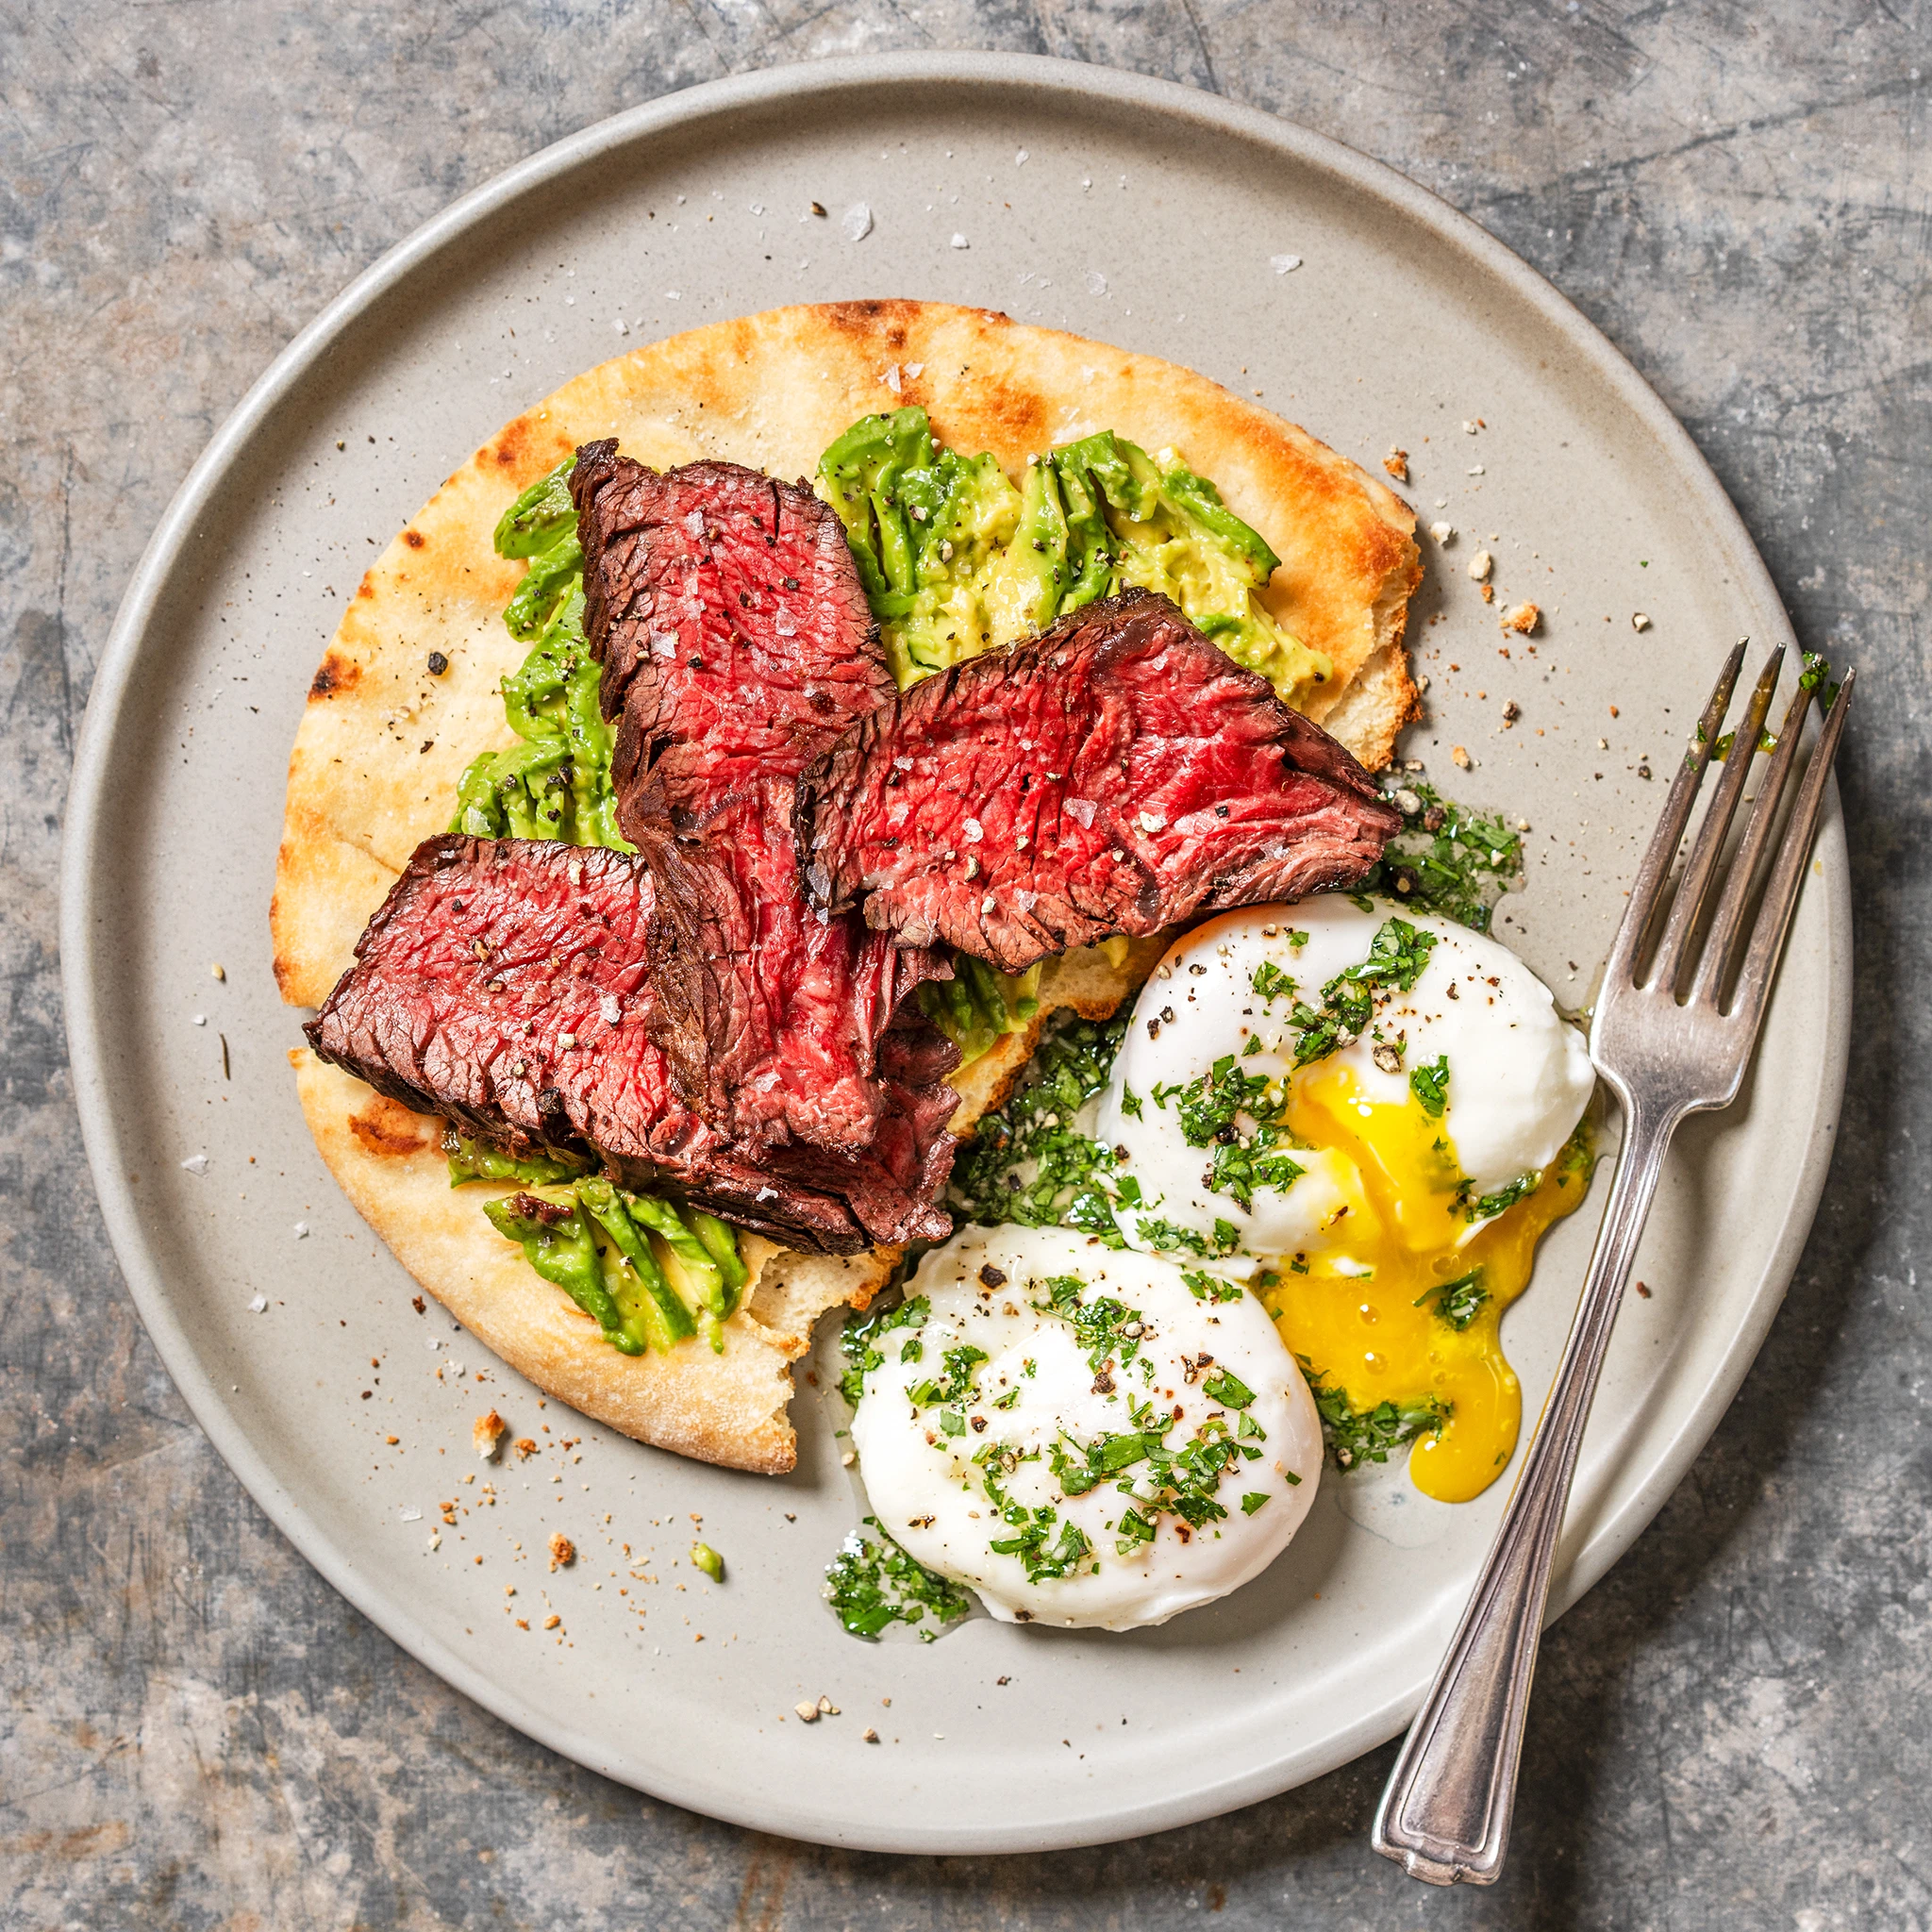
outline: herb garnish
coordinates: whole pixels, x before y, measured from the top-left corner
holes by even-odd
[[[934,1623],[941,1626],[957,1621],[970,1610],[970,1600],[962,1588],[921,1564],[881,1530],[875,1518],[868,1516],[863,1523],[876,1534],[869,1537],[862,1528],[853,1531],[827,1570],[824,1592],[848,1633],[874,1641],[893,1621],[911,1626],[922,1624],[930,1611]],[[923,1628],[917,1632],[924,1641],[933,1641],[940,1633],[936,1628]]]
[[[1434,1062],[1409,1070],[1409,1084],[1411,1091],[1424,1112],[1432,1118],[1441,1118],[1445,1110],[1449,1068],[1447,1058],[1444,1054]]]
[[[1272,961],[1263,961],[1251,974],[1251,985],[1254,991],[1266,1004],[1271,1004],[1276,996],[1292,996],[1296,990],[1296,980]]]
[[[1403,1405],[1385,1400],[1365,1410],[1356,1407],[1343,1389],[1327,1386],[1324,1374],[1304,1357],[1299,1357],[1319,1413],[1328,1452],[1340,1469],[1348,1470],[1365,1462],[1385,1463],[1391,1452],[1424,1435],[1440,1432],[1453,1415],[1453,1406],[1430,1395],[1418,1403]]]
[[[1266,1094],[1271,1084],[1266,1076],[1242,1073],[1234,1055],[1225,1055],[1214,1061],[1208,1073],[1186,1083],[1155,1084],[1151,1097],[1165,1111],[1171,1099],[1185,1139],[1191,1146],[1205,1147],[1230,1133],[1239,1113],[1251,1110]]]
[[[1245,1291],[1242,1287],[1202,1271],[1182,1270],[1182,1279],[1197,1300],[1217,1303],[1240,1302]]]
[[[1124,1369],[1139,1357],[1145,1327],[1144,1316],[1114,1296],[1101,1295],[1086,1303],[1079,1298],[1087,1283],[1072,1274],[1046,1279],[1047,1302],[1030,1304],[1039,1312],[1056,1314],[1073,1328],[1077,1346],[1088,1352],[1089,1366],[1097,1374],[1113,1358]],[[1151,1372],[1151,1364],[1143,1362],[1143,1371]]]
[[[1479,1266],[1452,1281],[1432,1286],[1412,1304],[1419,1308],[1432,1304],[1435,1314],[1457,1332],[1467,1329],[1491,1294],[1483,1285],[1484,1269]]]
[[[1489,932],[1495,903],[1523,877],[1522,838],[1501,816],[1482,814],[1443,798],[1434,788],[1419,780],[1406,780],[1385,796],[1404,813],[1405,824],[1363,881],[1362,891],[1379,893],[1408,907],[1446,916],[1479,932]]]
[[[1238,1251],[1240,1241],[1239,1229],[1224,1219],[1216,1219],[1211,1237],[1205,1237],[1192,1228],[1180,1226],[1164,1218],[1143,1216],[1138,1223],[1137,1231],[1140,1240],[1160,1252],[1189,1252],[1207,1259],[1223,1259]]]
[[[1154,1086],[1151,1097],[1165,1111],[1171,1102],[1188,1145],[1213,1148],[1203,1182],[1209,1191],[1229,1195],[1244,1212],[1252,1211],[1254,1189],[1259,1185],[1286,1189],[1306,1171],[1278,1149],[1283,1143],[1292,1144],[1284,1124],[1284,1107],[1268,1101],[1272,1083],[1267,1076],[1243,1073],[1235,1056],[1224,1055],[1194,1081]],[[1150,1228],[1158,1224],[1142,1221],[1140,1231],[1143,1240],[1157,1240]],[[1237,1123],[1244,1116],[1256,1124],[1243,1135]],[[1206,1254],[1198,1241],[1182,1243]]]
[[[1050,1025],[1035,1056],[1027,1081],[1001,1108],[982,1118],[955,1165],[948,1201],[960,1219],[987,1224],[1068,1225],[1096,1234],[1111,1248],[1124,1245],[1114,1220],[1113,1195],[1100,1183],[1117,1165],[1112,1150],[1078,1131],[1074,1123],[1082,1107],[1107,1085],[1128,1019],[1094,1024],[1069,1014]]]
[[[1372,1024],[1376,991],[1411,991],[1440,936],[1392,915],[1375,931],[1366,959],[1336,974],[1323,988],[1323,1006],[1319,1011],[1299,1001],[1292,1009],[1291,1022],[1299,1031],[1294,1063],[1297,1069],[1325,1058],[1361,1035]]]
[[[874,1310],[846,1322],[841,1333],[841,1348],[848,1364],[840,1380],[841,1392],[849,1407],[856,1408],[863,1393],[864,1376],[887,1358],[879,1345],[892,1330],[915,1330],[902,1343],[898,1358],[902,1361],[921,1360],[923,1346],[916,1334],[931,1313],[928,1298],[921,1294],[905,1300],[891,1307]]]
[[[1460,1183],[1457,1192],[1457,1204],[1471,1223],[1493,1218],[1534,1192],[1541,1181],[1541,1172],[1524,1174],[1493,1192],[1476,1197],[1474,1193],[1474,1182],[1466,1178]]]
[[[907,1394],[916,1408],[940,1405],[959,1405],[970,1401],[977,1392],[974,1370],[990,1358],[985,1352],[968,1343],[945,1351],[942,1358],[946,1373],[943,1377],[925,1379],[909,1388]],[[957,1434],[963,1432],[964,1423],[962,1418],[958,1428],[948,1427],[947,1433]]]

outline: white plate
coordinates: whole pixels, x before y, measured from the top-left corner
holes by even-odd
[[[800,299],[899,294],[986,304],[1196,366],[1289,413],[1366,464],[1406,446],[1419,511],[1464,533],[1432,566],[1413,620],[1433,711],[1408,746],[1454,793],[1529,817],[1535,863],[1505,933],[1568,999],[1584,997],[1662,788],[1634,774],[1641,754],[1662,761],[1732,639],[1787,637],[1789,625],[1742,525],[1681,428],[1605,341],[1526,267],[1454,211],[1381,167],[1296,128],[1166,84],[1043,59],[923,56],[824,63],[695,89],[587,130],[458,203],[367,273],[276,361],[199,460],[138,568],[94,687],[70,802],[62,941],[77,1099],[107,1221],[134,1297],[184,1397],[252,1494],[322,1573],[401,1644],[510,1724],[604,1774],[719,1817],[820,1841],[926,1853],[1050,1848],[1173,1826],[1284,1790],[1393,1735],[1419,1700],[1490,1536],[1507,1484],[1457,1511],[1431,1507],[1387,1480],[1342,1509],[1333,1479],[1288,1556],[1236,1597],[1146,1635],[1107,1637],[972,1624],[932,1647],[845,1638],[817,1595],[853,1507],[828,1424],[805,1394],[799,1472],[775,1482],[694,1466],[576,1423],[410,1301],[410,1284],[328,1180],[306,1136],[283,1055],[300,1037],[273,983],[266,926],[287,757],[309,676],[349,589],[399,524],[505,419],[629,341]],[[1782,1298],[1822,1187],[1845,1064],[1852,963],[1843,833],[1833,804],[1766,1029],[1762,1071],[1738,1108],[1682,1135],[1638,1270],[1655,1292],[1625,1310],[1585,1451],[1555,1594],[1574,1602],[1649,1522],[1728,1404]],[[1506,1332],[1533,1414],[1558,1354],[1595,1211],[1559,1227]],[[520,1435],[584,1438],[493,1477],[502,1496],[425,1546],[439,1501],[465,1497],[471,1417],[493,1404]],[[1481,541],[1508,590],[1545,608],[1537,654],[1508,659],[1462,563]],[[730,1568],[715,1589],[682,1563],[694,1511]],[[576,1540],[580,1562],[552,1575],[540,1554],[553,1527]],[[489,1381],[437,1379],[430,1334]],[[784,1712],[824,1692],[843,1713],[808,1727]],[[849,242],[838,217],[864,201],[872,233]],[[629,1578],[624,1541],[658,1582]]]

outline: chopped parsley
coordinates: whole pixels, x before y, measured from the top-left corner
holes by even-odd
[[[1073,1328],[1077,1346],[1088,1352],[1089,1366],[1097,1374],[1115,1358],[1124,1369],[1139,1357],[1145,1324],[1143,1315],[1111,1295],[1103,1295],[1085,1303],[1079,1297],[1087,1283],[1072,1274],[1049,1278],[1044,1284],[1049,1301],[1031,1304],[1038,1312],[1056,1314]]]
[[[1474,1195],[1474,1183],[1465,1178],[1458,1189],[1457,1203],[1471,1223],[1494,1218],[1536,1191],[1541,1178],[1541,1172],[1524,1174],[1496,1191],[1479,1196]]]
[[[1063,1438],[1080,1456],[1077,1461],[1068,1456],[1061,1442],[1054,1443],[1050,1458],[1052,1470],[1065,1495],[1072,1496],[1086,1493],[1106,1480],[1144,1460],[1161,1447],[1161,1433],[1154,1431],[1104,1435],[1084,1448],[1071,1438]]]
[[[1430,1395],[1418,1404],[1401,1405],[1386,1400],[1367,1409],[1357,1408],[1343,1389],[1327,1386],[1324,1374],[1304,1357],[1299,1357],[1321,1419],[1326,1449],[1338,1467],[1345,1471],[1366,1462],[1385,1463],[1391,1453],[1424,1435],[1439,1432],[1452,1417],[1453,1406]]]
[[[1479,813],[1443,798],[1434,788],[1416,779],[1400,783],[1388,796],[1404,814],[1405,824],[1363,881],[1363,890],[1382,894],[1403,905],[1451,918],[1479,932],[1489,932],[1495,903],[1523,877],[1522,838],[1501,816]]]
[[[924,1624],[929,1613],[934,1624],[943,1627],[967,1614],[971,1601],[960,1587],[921,1564],[881,1530],[874,1517],[863,1519],[874,1535],[861,1528],[851,1533],[826,1573],[824,1593],[848,1634],[874,1641],[894,1621],[912,1627]],[[925,1627],[917,1632],[924,1641],[935,1641],[941,1628]]]
[[[1096,1234],[1112,1248],[1124,1245],[1114,1220],[1114,1194],[1102,1183],[1117,1165],[1112,1150],[1078,1131],[1074,1122],[1081,1108],[1107,1085],[1127,1020],[1090,1023],[1069,1013],[1050,1025],[1031,1063],[1026,1080],[1003,1108],[983,1117],[956,1162],[948,1201],[959,1219],[983,1224],[1067,1225]]]
[[[1245,1213],[1252,1210],[1254,1191],[1258,1185],[1285,1189],[1307,1171],[1277,1148],[1291,1140],[1284,1124],[1284,1105],[1270,1100],[1272,1083],[1266,1075],[1245,1074],[1232,1054],[1217,1058],[1208,1072],[1189,1082],[1155,1086],[1151,1096],[1164,1111],[1171,1102],[1185,1140],[1191,1146],[1213,1149],[1202,1182],[1210,1191],[1228,1195]],[[1241,1134],[1237,1124],[1244,1116],[1255,1123],[1251,1132]],[[1200,1254],[1208,1252],[1197,1238],[1181,1242]],[[1143,1239],[1157,1240],[1145,1220],[1140,1228]]]
[[[1479,1266],[1452,1281],[1432,1286],[1412,1304],[1417,1307],[1431,1307],[1440,1319],[1457,1331],[1466,1330],[1491,1295],[1483,1285],[1484,1270]]]
[[[1254,1189],[1261,1185],[1284,1191],[1306,1173],[1306,1169],[1285,1154],[1261,1152],[1263,1136],[1271,1137],[1281,1130],[1272,1125],[1263,1125],[1250,1141],[1215,1146],[1206,1176],[1209,1191],[1230,1196],[1244,1212],[1252,1211]]]
[[[1209,1072],[1188,1083],[1156,1084],[1151,1096],[1164,1111],[1171,1102],[1188,1145],[1204,1148],[1231,1134],[1239,1113],[1251,1110],[1266,1096],[1271,1081],[1264,1075],[1245,1074],[1239,1068],[1235,1055],[1224,1055],[1213,1062]]]
[[[1241,1498],[1241,1505],[1243,1514],[1251,1516],[1260,1509],[1270,1499],[1270,1493],[1265,1491],[1244,1493]]]
[[[1192,1228],[1180,1226],[1163,1218],[1144,1217],[1140,1220],[1137,1231],[1140,1239],[1160,1252],[1189,1252],[1208,1259],[1224,1258],[1237,1252],[1240,1241],[1239,1229],[1224,1219],[1216,1220],[1211,1237],[1205,1237]]]
[[[1265,961],[1256,968],[1251,977],[1252,991],[1268,1005],[1277,996],[1291,997],[1296,991],[1296,981],[1282,969],[1271,961]]]
[[[1804,653],[1799,681],[1800,688],[1813,692],[1824,712],[1828,713],[1837,701],[1842,681],[1831,678],[1832,665],[1824,656],[1807,651]]]
[[[1367,958],[1337,974],[1323,987],[1323,1007],[1318,1010],[1298,1001],[1290,1016],[1299,1034],[1294,1060],[1297,1069],[1325,1058],[1367,1031],[1373,1018],[1376,991],[1411,991],[1438,941],[1438,935],[1393,915],[1375,931]]]
[[[1197,1300],[1215,1303],[1240,1302],[1245,1291],[1242,1287],[1202,1271],[1182,1270],[1182,1279]]]
[[[1425,1113],[1432,1118],[1441,1118],[1446,1106],[1449,1068],[1447,1058],[1443,1054],[1434,1062],[1409,1070],[1409,1084],[1411,1091]]]
[[[894,1330],[910,1330],[902,1342],[898,1358],[902,1361],[921,1360],[924,1348],[915,1332],[924,1324],[930,1311],[929,1302],[924,1295],[911,1297],[889,1308],[874,1310],[846,1322],[841,1335],[841,1347],[847,1364],[841,1377],[840,1391],[849,1407],[856,1408],[863,1393],[864,1375],[884,1363],[883,1340]]]
[[[988,1547],[995,1554],[1018,1556],[1031,1584],[1064,1577],[1090,1553],[1091,1546],[1085,1533],[1073,1522],[1061,1522],[1056,1509],[1047,1505],[1030,1510],[1019,1503],[1008,1503],[1002,1511],[1002,1521],[1015,1533],[990,1541]],[[1057,1541],[1050,1541],[1054,1525],[1058,1521],[1060,1533]]]
[[[990,1358],[984,1351],[968,1344],[945,1350],[942,1359],[946,1373],[943,1377],[924,1379],[908,1390],[908,1393],[915,1407],[965,1404],[978,1393],[974,1371]],[[956,1428],[942,1417],[942,1424],[950,1434],[962,1433],[964,1427],[963,1417]]]
[[[1250,1407],[1255,1399],[1254,1392],[1230,1371],[1224,1368],[1218,1374],[1206,1379],[1202,1386],[1205,1393],[1212,1400],[1233,1409],[1243,1410]]]

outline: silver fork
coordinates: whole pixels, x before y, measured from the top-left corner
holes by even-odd
[[[1746,645],[1732,650],[1673,784],[1634,884],[1598,996],[1591,1037],[1591,1059],[1622,1108],[1624,1134],[1615,1179],[1566,1348],[1494,1543],[1439,1674],[1407,1738],[1374,1822],[1373,1846],[1429,1884],[1493,1883],[1502,1869],[1513,1807],[1524,1727],[1556,1549],[1579,1448],[1614,1322],[1672,1136],[1688,1113],[1728,1107],[1742,1084],[1802,882],[1855,681],[1848,672],[1822,730],[1765,886],[1733,989],[1729,972],[1813,694],[1801,681],[1707,931],[1700,924],[1779,677],[1783,649],[1773,655],[1754,691],[1654,950],[1646,945],[1736,684]]]

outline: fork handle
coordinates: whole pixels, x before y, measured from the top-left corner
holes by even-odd
[[[1678,1113],[1655,1114],[1622,1096],[1625,1124],[1624,1147],[1577,1312],[1532,1442],[1487,1561],[1440,1671],[1405,1742],[1377,1811],[1372,1843],[1415,1877],[1436,1885],[1493,1883],[1501,1872],[1513,1808],[1524,1726],[1557,1545],[1578,1452],[1608,1341]]]

